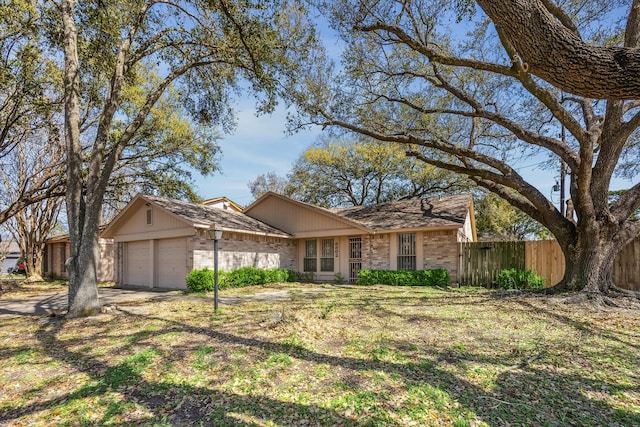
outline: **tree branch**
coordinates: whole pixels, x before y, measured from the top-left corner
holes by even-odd
[[[506,36],[514,47],[530,72],[564,91],[589,98],[606,99],[638,99],[640,91],[640,50],[630,47],[603,47],[590,45],[582,41],[571,24],[556,12],[558,8],[550,7],[550,1],[530,0],[477,0],[478,4],[492,20],[496,28]],[[632,18],[637,14],[638,0],[634,0],[631,14]],[[633,36],[627,43],[637,43],[637,36]],[[635,29],[638,21],[634,18],[631,24]]]

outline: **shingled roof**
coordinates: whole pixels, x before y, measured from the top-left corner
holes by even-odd
[[[406,229],[433,227],[441,228],[452,227],[462,227],[469,213],[473,197],[469,194],[463,195],[443,196],[417,200],[405,200],[368,206],[361,206],[330,210],[337,215],[358,222],[375,231]]]
[[[145,195],[141,195],[141,197],[172,213],[187,222],[207,227],[217,223],[227,230],[246,232],[254,234],[266,234],[285,237],[291,237],[289,234],[246,215],[232,210],[226,210],[205,205],[197,204],[155,196]]]

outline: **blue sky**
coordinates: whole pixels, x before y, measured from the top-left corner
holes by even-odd
[[[198,176],[196,182],[198,195],[206,199],[224,196],[241,205],[246,206],[252,202],[253,198],[248,187],[248,183],[261,175],[272,171],[281,176],[286,176],[301,153],[313,143],[321,132],[321,127],[315,128],[292,135],[286,134],[286,109],[280,106],[272,115],[255,116],[255,99],[247,98],[240,100],[236,107],[236,117],[237,125],[233,134],[227,135],[219,143],[222,152],[219,164],[221,170],[213,175],[206,177]]]
[[[197,193],[205,199],[224,196],[243,206],[250,204],[253,200],[247,184],[260,175],[272,171],[281,176],[286,176],[301,153],[313,143],[322,132],[319,126],[292,135],[286,134],[286,110],[281,106],[271,115],[255,116],[255,99],[248,97],[239,101],[236,106],[236,115],[237,125],[236,130],[219,141],[222,151],[220,162],[220,170],[211,176],[205,177],[196,175]],[[551,188],[556,182],[560,172],[540,169],[535,161],[530,160],[519,166],[518,171],[557,205],[560,194],[551,192]],[[629,188],[633,183],[629,181],[617,179],[613,181],[612,189]]]
[[[233,133],[225,136],[219,143],[222,151],[219,164],[220,170],[211,176],[205,177],[195,174],[196,182],[196,192],[205,199],[224,196],[243,206],[249,205],[253,200],[247,184],[256,179],[259,175],[274,172],[280,176],[286,176],[290,171],[295,160],[314,142],[322,132],[320,127],[314,127],[293,135],[286,134],[286,109],[280,105],[273,114],[256,116],[255,108],[256,100],[249,95],[244,98],[239,99],[235,106],[237,127]],[[540,169],[538,165],[546,159],[546,155],[538,162],[534,159],[526,159],[519,166],[513,165],[526,179],[557,205],[559,201],[559,193],[552,193],[551,189],[559,178],[559,170]],[[343,43],[321,17],[316,17],[323,42],[330,56],[339,63]],[[632,181],[617,179],[613,180],[611,190],[625,189],[638,182],[638,177]],[[566,188],[568,194],[568,178]]]

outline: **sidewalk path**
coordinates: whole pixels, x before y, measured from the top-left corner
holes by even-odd
[[[0,317],[9,316],[31,315],[40,314],[58,313],[66,311],[68,302],[68,292],[57,292],[55,293],[42,295],[21,299],[0,299]],[[155,300],[159,301],[164,300],[191,298],[177,291],[151,291],[111,288],[99,288],[99,297],[101,305],[106,305],[143,300]]]
[[[28,315],[36,315],[66,312],[68,301],[68,292],[58,292],[38,296],[20,299],[0,299],[0,318]],[[146,301],[174,301],[192,299],[209,299],[213,300],[213,296],[194,296],[186,295],[179,291],[169,290],[156,290],[111,288],[99,288],[99,298],[102,306],[120,304],[127,302]],[[239,296],[221,296],[219,300],[221,304],[236,304],[248,301],[269,301],[273,302],[290,300],[295,297],[303,295],[311,295],[332,290],[328,288],[309,288],[292,294],[287,290],[268,291]]]

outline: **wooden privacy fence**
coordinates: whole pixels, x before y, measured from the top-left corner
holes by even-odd
[[[545,287],[549,287],[559,282],[563,277],[565,266],[564,256],[558,243],[554,240],[539,241],[493,242],[465,242],[459,244],[459,257],[458,280],[461,285],[470,286],[489,286],[493,284],[499,272],[504,269],[530,270],[545,279]],[[623,288],[640,291],[640,238],[636,238],[621,251],[614,261],[613,270],[614,283]]]
[[[458,278],[461,285],[470,286],[488,286],[492,284],[500,271],[504,269],[515,268],[520,270],[525,269],[525,259],[526,255],[525,242],[521,241],[511,241],[507,242],[464,242],[459,244],[459,261]]]

